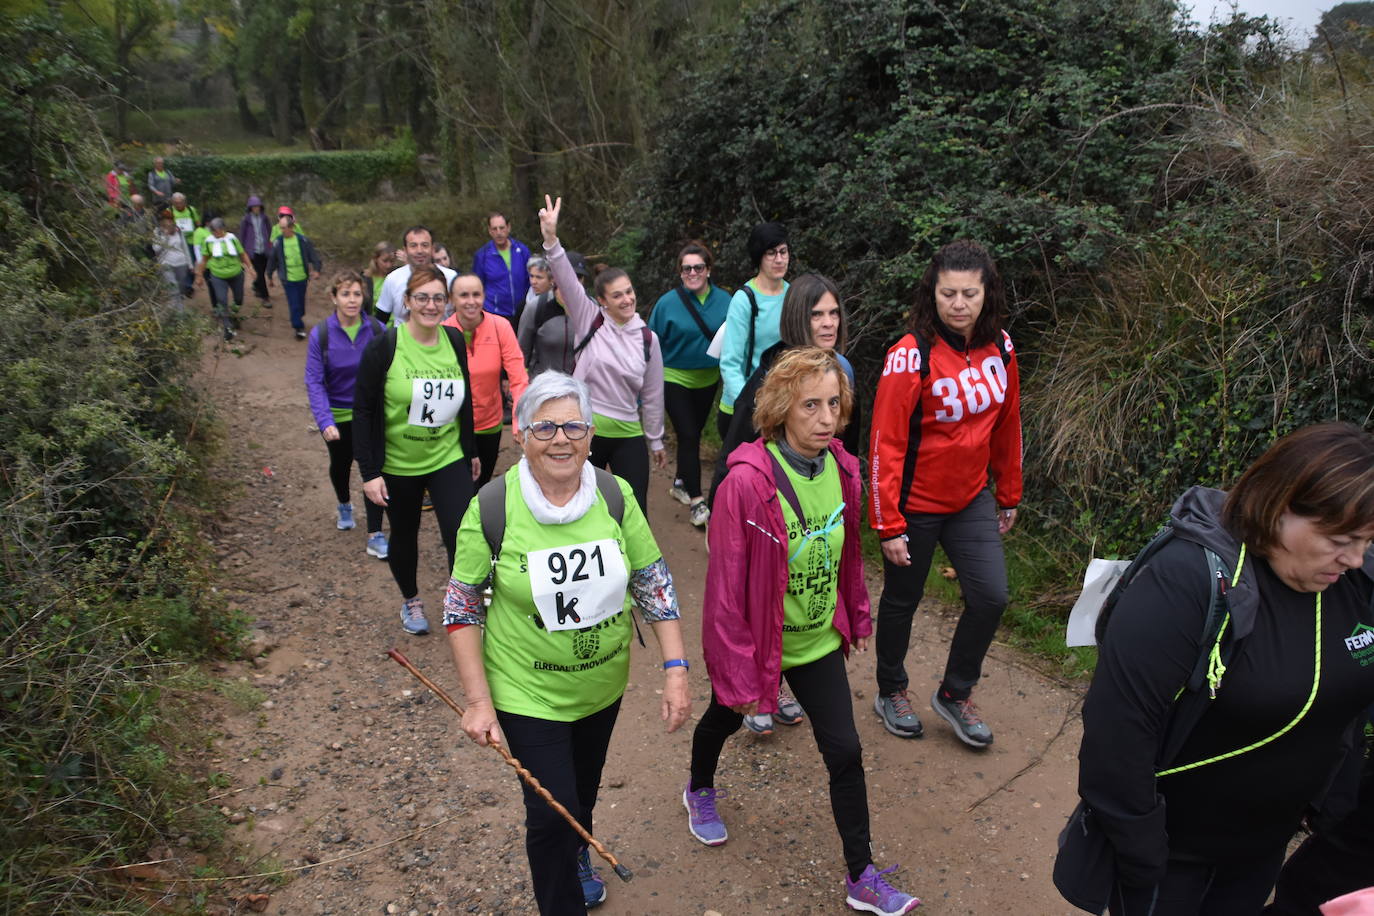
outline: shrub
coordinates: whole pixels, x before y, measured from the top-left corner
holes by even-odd
[[[210,593],[205,541],[196,534],[189,498],[204,496],[202,472],[212,426],[193,378],[203,329],[198,321],[169,309],[167,292],[142,255],[145,229],[122,223],[88,178],[108,167],[92,138],[93,114],[78,100],[100,85],[82,37],[41,18],[6,19],[0,29],[0,144],[20,154],[0,169],[0,344],[0,562],[0,910],[24,914],[122,912],[125,889],[111,882],[109,867],[134,861],[168,832],[198,834],[189,783],[174,772],[164,684],[181,661],[228,646],[236,637],[234,623]]]

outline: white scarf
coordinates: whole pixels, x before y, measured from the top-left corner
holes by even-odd
[[[566,524],[577,521],[585,515],[595,501],[597,490],[594,470],[589,462],[583,461],[578,492],[564,506],[557,506],[549,502],[529,468],[527,459],[522,457],[518,465],[521,493],[525,504],[539,524]]]

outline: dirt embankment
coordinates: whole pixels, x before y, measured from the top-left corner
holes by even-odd
[[[283,914],[534,913],[523,844],[522,807],[515,776],[492,751],[475,746],[460,733],[456,717],[383,653],[399,645],[421,669],[456,693],[457,682],[443,636],[410,637],[399,628],[399,596],[385,564],[364,555],[360,486],[354,485],[360,529],[337,532],[324,446],[311,424],[302,382],[305,344],[293,340],[281,302],[271,312],[251,309],[235,352],[213,343],[204,370],[229,434],[222,476],[235,492],[215,541],[227,594],[255,623],[261,658],[225,670],[239,701],[206,700],[217,738],[202,761],[209,771],[227,774],[230,794],[219,800],[233,835],[262,857],[247,872],[293,869],[286,884],[265,879],[233,885],[271,895],[265,912]],[[925,899],[924,913],[1068,913],[1048,880],[1057,833],[1074,802],[1079,694],[1036,673],[1011,650],[995,646],[977,698],[998,739],[986,753],[966,749],[923,705],[939,676],[954,621],[927,605],[917,620],[908,666],[928,730],[923,740],[901,740],[884,733],[872,711],[873,656],[858,653],[848,663],[857,721],[864,745],[876,862],[902,866],[893,883]],[[805,724],[760,740],[742,733],[726,744],[717,784],[730,792],[720,806],[732,838],[722,848],[704,848],[687,833],[680,795],[687,769],[692,725],[666,736],[657,712],[660,674],[654,651],[635,648],[630,684],[610,752],[595,822],[598,836],[635,872],[631,884],[610,879],[605,914],[845,913],[839,844],[830,813],[824,768]],[[666,492],[670,477],[654,473],[650,511],[654,532],[676,578],[691,659],[700,659],[698,618],[706,558],[703,539]],[[422,530],[420,582],[432,624],[437,625],[447,570],[433,518]],[[692,671],[695,712],[704,711],[709,689],[700,663]],[[311,288],[309,326],[328,312],[322,283]],[[499,469],[514,460],[508,436]],[[869,578],[875,605],[881,582]]]

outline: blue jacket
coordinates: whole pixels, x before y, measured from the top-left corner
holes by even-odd
[[[706,301],[702,303],[693,298],[693,302],[712,336],[703,336],[700,327],[690,314],[679,293],[680,286],[666,292],[656,303],[648,319],[649,327],[659,336],[665,367],[677,369],[702,369],[718,367],[720,361],[708,355],[706,351],[714,335],[726,318],[730,302],[730,294],[715,285],[710,285]]]
[[[482,280],[485,291],[484,310],[512,320],[524,303],[528,289],[527,265],[530,258],[530,252],[524,244],[513,238],[509,242],[511,259],[509,273],[504,260],[493,242],[489,241],[474,254],[472,270]]]
[[[279,236],[271,248],[265,272],[266,277],[270,278],[276,273],[280,272],[282,280],[286,282],[286,264],[284,252],[284,236]],[[294,235],[299,240],[300,250],[303,266],[307,273],[307,281],[311,269],[317,272],[322,271],[322,262],[316,250],[308,237],[298,231]]]

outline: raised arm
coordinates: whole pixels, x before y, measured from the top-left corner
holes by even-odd
[[[562,203],[561,197],[555,201],[545,195],[546,206],[539,211],[540,225],[545,250],[555,282],[561,292],[573,329],[575,342],[580,342],[601,310],[599,304],[587,294],[568,260],[557,234],[557,229]]]

